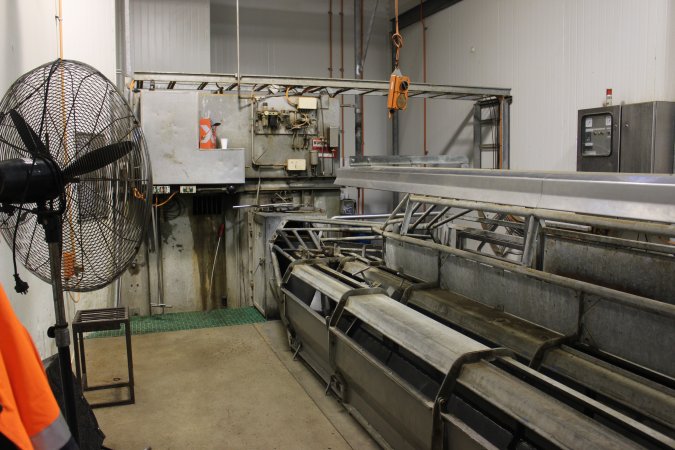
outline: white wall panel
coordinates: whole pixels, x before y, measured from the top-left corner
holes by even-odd
[[[55,17],[57,13],[54,0],[10,0],[0,2],[0,60],[4,62],[0,67],[0,91],[2,95],[21,74],[58,57],[58,37]],[[115,70],[115,29],[114,0],[71,0],[63,2],[63,33],[64,57],[83,61],[95,67],[110,79],[114,80]],[[31,285],[27,295],[19,295],[14,290],[14,285],[11,248],[4,241],[0,243],[0,282],[9,297],[16,314],[32,336],[41,357],[47,357],[55,352],[54,340],[47,337],[47,328],[55,322],[51,286],[32,275],[18,262],[20,276]],[[71,322],[76,309],[112,306],[111,289],[107,288],[96,292],[66,297],[67,319]]]
[[[116,59],[115,22],[115,0],[70,0],[63,2],[64,15],[63,30],[64,58],[78,60],[86,62],[96,68],[115,84]]]
[[[210,9],[209,0],[130,0],[132,67],[134,71],[166,71],[200,73],[210,72]]]
[[[663,98],[667,98],[671,99],[675,98],[675,82],[673,82],[673,77],[675,73],[675,2],[671,1],[667,3],[668,14],[664,14],[664,18],[666,21],[666,45],[665,52],[666,64],[663,79],[664,86],[662,87],[663,91],[661,94]]]
[[[675,63],[675,2],[668,0],[610,0],[592,1],[574,0],[548,1],[526,0],[474,0],[461,2],[427,19],[427,64],[429,81],[449,84],[511,87],[514,98],[512,109],[511,166],[518,169],[574,170],[576,166],[576,114],[578,109],[602,105],[606,88],[614,88],[614,103],[656,100],[675,100],[675,85],[672,81]],[[439,103],[428,107],[428,139],[430,152],[436,154],[446,149],[457,128],[470,112],[471,105],[459,102]],[[420,80],[421,50],[420,25],[403,30],[406,43],[402,57],[402,66]],[[421,146],[422,139],[420,106],[416,105],[403,115],[402,153]],[[468,122],[457,138],[453,153],[469,153],[472,139],[472,125]]]
[[[57,54],[57,37],[54,17],[56,13],[53,0],[13,0],[0,2],[0,61],[4,62],[0,66],[0,96],[4,94],[11,84],[21,75],[29,70],[55,58]]]

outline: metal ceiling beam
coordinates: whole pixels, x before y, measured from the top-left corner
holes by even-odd
[[[170,83],[173,90],[197,90],[201,85],[203,90],[216,90],[220,87],[230,90],[234,86],[240,85],[242,91],[250,92],[259,87],[266,85],[276,89],[283,94],[282,88],[291,87],[301,88],[306,87],[312,88],[316,92],[327,92],[332,96],[341,94],[348,95],[358,95],[387,96],[389,87],[389,81],[350,79],[338,79],[303,77],[289,77],[261,75],[242,75],[238,81],[235,74],[204,74],[157,72],[136,72],[133,76],[134,88],[144,90],[166,90]],[[475,101],[487,98],[502,96],[506,97],[510,96],[510,89],[504,88],[469,86],[458,86],[416,83],[410,83],[409,94],[421,98],[439,98],[451,100],[459,99],[467,101]]]
[[[404,28],[419,22],[422,16],[425,18],[456,4],[462,0],[425,0],[422,5],[418,5],[410,9],[399,15],[399,28]]]

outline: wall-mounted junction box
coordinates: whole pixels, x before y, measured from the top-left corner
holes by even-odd
[[[300,110],[316,110],[318,106],[318,98],[316,97],[298,97],[298,102],[297,109]]]
[[[287,162],[287,170],[290,171],[305,171],[306,169],[306,160],[304,159],[288,159]]]
[[[577,171],[640,173],[675,173],[674,160],[675,138],[675,102],[665,102],[659,101],[580,110],[578,114],[578,138]]]
[[[332,126],[328,128],[328,147],[331,148],[338,148],[340,144],[340,129],[341,128]]]

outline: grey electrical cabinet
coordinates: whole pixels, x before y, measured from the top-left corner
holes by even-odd
[[[675,143],[675,102],[658,102],[621,105],[580,110],[578,114],[578,138],[577,171],[641,173],[674,173]]]

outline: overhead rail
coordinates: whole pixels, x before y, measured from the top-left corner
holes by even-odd
[[[332,97],[339,95],[357,95],[388,96],[389,81],[350,79],[339,79],[304,77],[292,77],[257,75],[242,75],[238,80],[236,74],[203,74],[160,72],[136,72],[130,84],[133,89],[142,90],[199,90],[223,92],[242,92],[252,94],[283,94],[288,87],[290,95],[313,94],[326,94]],[[411,83],[409,90],[409,98],[421,98],[476,101],[494,97],[510,97],[510,89],[504,88]]]

